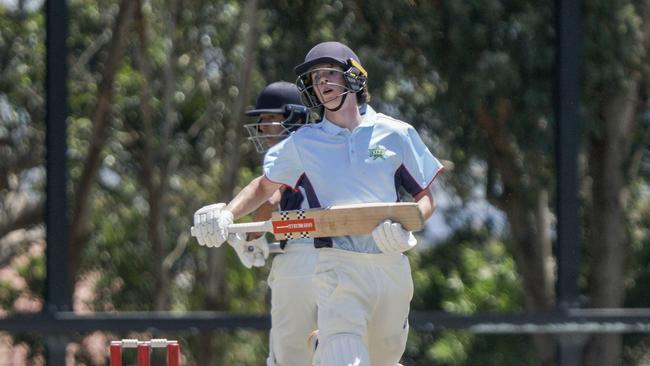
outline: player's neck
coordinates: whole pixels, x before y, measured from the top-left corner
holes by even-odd
[[[325,108],[325,117],[331,122],[340,127],[345,128],[352,131],[362,122],[362,117],[357,106],[355,102],[351,100],[352,101],[346,101],[342,107],[336,111],[332,111]]]

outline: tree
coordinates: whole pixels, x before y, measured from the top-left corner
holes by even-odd
[[[108,57],[106,61],[98,91],[97,100],[92,119],[92,130],[91,139],[85,157],[81,174],[75,185],[70,230],[70,241],[68,254],[70,265],[69,271],[70,275],[69,283],[74,285],[79,270],[81,253],[83,252],[88,233],[88,221],[90,217],[90,196],[100,164],[102,150],[107,142],[111,119],[111,110],[113,99],[113,84],[117,70],[124,54],[129,23],[133,17],[136,1],[123,0],[120,5],[118,14],[113,27],[112,37],[108,52]]]
[[[554,181],[551,91],[553,52],[552,6],[527,0],[443,2],[350,1],[242,2],[230,0],[192,0],[106,1],[78,0],[70,2],[70,79],[69,158],[71,186],[73,276],[96,278],[95,310],[241,310],[265,312],[264,270],[243,271],[230,249],[207,250],[197,246],[187,233],[193,211],[208,202],[225,201],[259,172],[259,160],[242,136],[240,122],[257,89],[274,80],[294,81],[293,68],[316,42],[337,39],[355,48],[368,72],[372,107],[414,124],[436,155],[454,164],[453,172],[443,173],[444,189],[459,206],[448,218],[457,222],[469,199],[486,199],[505,214],[509,229],[505,235],[466,224],[456,225],[448,243],[433,253],[412,253],[418,287],[414,307],[452,311],[544,311],[554,308],[553,214]],[[644,306],[646,229],[649,128],[648,117],[648,0],[618,0],[585,2],[584,138],[581,169],[586,261],[582,282],[589,306]],[[11,11],[0,5],[0,219],[0,265],[24,254],[24,242],[42,239],[43,129],[44,28],[41,13],[22,6]],[[448,334],[437,340],[427,335],[414,334],[406,357],[421,364],[435,362],[463,365],[476,357],[496,360],[527,349],[527,341]],[[244,364],[258,364],[264,356],[264,335],[218,332],[203,340],[188,334],[188,346],[201,364],[239,360]],[[586,360],[611,365],[621,358],[620,336],[610,342],[600,336],[591,343]],[[552,338],[539,336],[533,339],[540,362],[553,362]],[[16,292],[7,288],[0,303],[11,304]],[[33,291],[39,291],[37,275],[28,279]],[[634,353],[643,354],[643,342],[634,341]],[[474,275],[488,271],[499,276],[485,278]],[[634,361],[642,357],[628,352],[625,356]],[[413,347],[414,343],[428,349],[426,354]]]
[[[588,185],[585,193],[587,229],[585,237],[588,242],[587,250],[590,269],[588,279],[589,307],[621,308],[625,302],[627,257],[630,246],[629,204],[639,173],[641,156],[646,153],[650,142],[650,127],[641,123],[643,114],[647,114],[650,82],[650,1],[596,1],[587,4],[586,41],[585,49],[587,68],[585,93],[586,151]],[[622,349],[622,338],[618,335],[600,335],[594,337],[588,346],[585,363],[589,365],[620,365]],[[603,28],[612,30],[603,37]]]

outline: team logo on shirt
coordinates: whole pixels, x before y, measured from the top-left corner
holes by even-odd
[[[383,160],[387,159],[386,158],[386,153],[387,149],[384,147],[380,145],[371,146],[368,150],[369,155],[368,156],[374,160],[376,160],[380,158]]]

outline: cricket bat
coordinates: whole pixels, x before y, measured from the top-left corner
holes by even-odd
[[[274,212],[270,220],[257,222],[235,224],[229,225],[228,230],[232,233],[238,232],[242,233],[253,232],[272,232],[278,240],[305,238],[327,237],[353,235],[364,235],[369,234],[382,222],[387,219],[400,223],[407,231],[418,231],[422,229],[424,221],[416,203],[408,202],[399,202],[395,203],[368,203],[332,206],[323,208],[283,211]]]

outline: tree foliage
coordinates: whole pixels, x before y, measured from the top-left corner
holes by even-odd
[[[553,99],[554,36],[552,4],[532,1],[360,1],[108,0],[71,0],[69,4],[68,167],[74,267],[72,280],[79,290],[91,279],[93,295],[84,306],[89,310],[218,310],[252,313],[268,312],[267,269],[245,270],[229,248],[206,250],[188,236],[193,211],[207,203],[227,200],[258,173],[261,159],[243,137],[244,110],[253,104],[256,92],[271,81],[296,79],[292,69],[315,43],[338,39],[356,50],[368,72],[372,106],[413,124],[437,157],[443,158],[449,168],[437,181],[444,204],[439,210],[451,234],[442,240],[423,235],[421,250],[410,254],[416,290],[412,308],[469,314],[479,312],[545,311],[554,308],[554,132]],[[585,1],[583,35],[581,194],[585,260],[580,281],[587,306],[647,307],[650,207],[648,180],[650,173],[650,3],[646,0]],[[0,280],[0,306],[9,313],[22,311],[20,298],[43,298],[44,117],[45,39],[43,10],[18,5],[0,5],[0,265],[23,281]],[[547,338],[477,336],[462,332],[439,334],[412,332],[404,361],[410,365],[523,364],[540,364],[553,359],[553,342]],[[183,346],[189,364],[261,364],[266,354],[266,336],[261,332],[212,332],[209,337],[186,334]],[[591,341],[586,364],[614,365],[619,358],[632,365],[648,357],[647,338],[629,335],[622,344],[610,339]],[[14,341],[32,344],[35,358],[41,352],[34,338],[15,336]],[[84,349],[76,353],[79,362],[93,363],[91,355]],[[495,230],[488,221],[505,221],[504,230]]]

